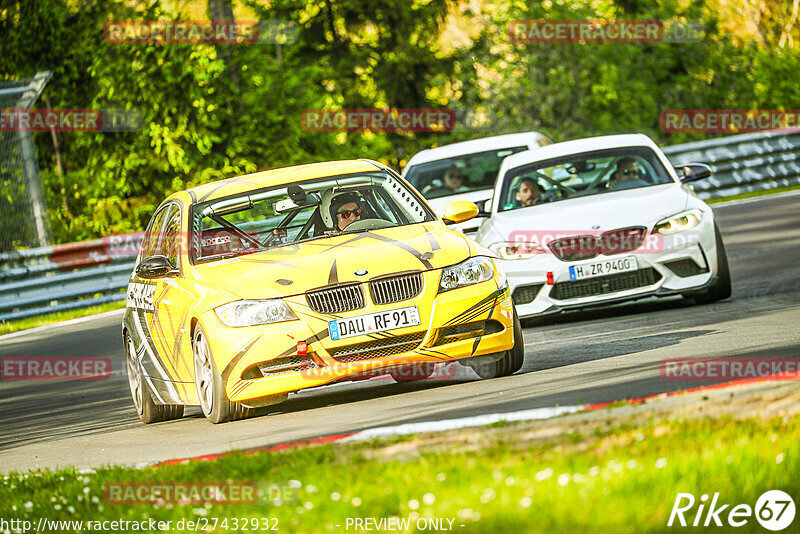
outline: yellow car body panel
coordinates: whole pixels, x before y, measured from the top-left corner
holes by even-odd
[[[255,174],[209,184],[171,195],[162,206],[170,204],[180,211],[181,244],[177,272],[157,279],[141,279],[134,271],[129,287],[128,304],[123,321],[124,335],[131,336],[156,404],[199,404],[193,361],[192,332],[200,325],[205,331],[215,363],[230,401],[245,402],[387,370],[404,363],[444,362],[507,351],[514,346],[514,311],[505,277],[496,265],[492,279],[440,293],[441,270],[475,256],[494,256],[490,251],[448,227],[440,219],[359,233],[336,235],[206,263],[192,264],[189,253],[189,213],[193,204],[251,190],[318,177],[373,171],[382,167],[363,160],[309,165]],[[329,334],[329,321],[411,306],[418,308],[421,325],[333,340]],[[213,309],[243,299],[254,300],[282,298],[298,319],[254,326],[230,327],[223,324]],[[337,314],[322,314],[310,308],[306,292],[339,284],[360,284],[367,299],[363,308]],[[390,274],[421,272],[423,289],[413,298],[382,305],[373,302],[370,281]],[[298,342],[305,342],[314,367],[261,376],[242,375],[265,364],[299,356]],[[444,339],[445,328],[472,323],[487,325],[491,322],[493,329]],[[415,337],[403,350],[381,351],[381,343],[411,335]],[[336,359],[337,351],[350,353],[350,357]]]

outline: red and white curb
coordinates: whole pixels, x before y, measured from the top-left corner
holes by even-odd
[[[429,432],[438,432],[478,426],[483,426],[501,422],[512,422],[548,419],[562,415],[574,413],[583,410],[586,406],[567,406],[563,407],[552,407],[526,410],[513,412],[490,414],[460,418],[426,422],[413,423],[391,426],[372,428],[357,432],[340,440],[343,442],[358,441],[379,438]]]
[[[136,465],[137,468],[152,467],[188,463],[194,461],[212,461],[236,452],[251,454],[259,452],[273,452],[328,443],[362,441],[372,439],[431,432],[439,432],[471,427],[484,426],[500,422],[515,422],[537,420],[544,420],[563,415],[604,409],[621,402],[627,405],[642,404],[653,400],[753,383],[785,380],[783,374],[737,380],[693,388],[655,394],[643,397],[618,400],[588,405],[562,406],[541,408],[512,412],[489,414],[477,416],[372,428],[364,430],[283,443],[241,451],[233,451]]]

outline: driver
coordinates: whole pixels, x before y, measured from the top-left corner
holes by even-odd
[[[543,188],[532,178],[526,177],[521,180],[515,196],[515,201],[516,207],[525,207],[534,205],[540,203],[542,198]]]
[[[617,162],[616,169],[609,182],[609,188],[620,189],[625,189],[637,187],[648,184],[641,179],[641,173],[637,160],[631,157],[622,157]]]
[[[471,189],[465,185],[464,186],[465,177],[461,170],[456,167],[451,167],[444,172],[443,179],[445,189],[451,194],[455,193],[466,192]]]
[[[362,210],[360,206],[360,197],[354,193],[338,195],[331,203],[330,213],[336,230],[344,231],[347,226],[361,219]]]

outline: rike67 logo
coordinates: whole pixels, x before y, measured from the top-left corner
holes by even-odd
[[[725,526],[737,528],[747,525],[753,518],[764,528],[771,531],[782,531],[793,523],[796,513],[796,508],[793,499],[785,492],[778,490],[770,490],[760,496],[753,507],[747,504],[733,505],[721,502],[719,493],[714,493],[709,503],[709,495],[703,494],[698,500],[692,493],[678,493],[674,503],[666,526],[721,527]]]

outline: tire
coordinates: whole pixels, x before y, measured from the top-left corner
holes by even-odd
[[[195,382],[202,410],[206,418],[211,422],[215,424],[247,418],[254,414],[256,408],[249,408],[237,402],[230,401],[225,390],[225,386],[210,350],[205,332],[198,323],[192,335],[192,347],[195,372]]]
[[[514,308],[513,323],[514,346],[503,354],[503,356],[494,361],[473,365],[472,368],[480,378],[485,379],[508,376],[520,370],[524,363],[524,342],[522,334],[522,329],[520,320]]]
[[[396,370],[389,371],[389,375],[394,379],[395,382],[415,381],[424,380],[430,377],[435,371],[435,363],[422,363],[420,364],[410,364],[402,366]]]
[[[701,293],[694,294],[689,296],[698,304],[707,304],[722,300],[730,297],[732,292],[730,271],[727,256],[721,234],[715,223],[715,238],[717,253],[718,272],[716,278],[712,284],[708,289]]]
[[[146,424],[161,422],[181,418],[184,412],[184,405],[160,404],[155,403],[149,386],[141,370],[141,364],[135,357],[136,351],[130,336],[126,335],[125,339],[126,353],[126,364],[130,389],[135,410],[141,421]]]

